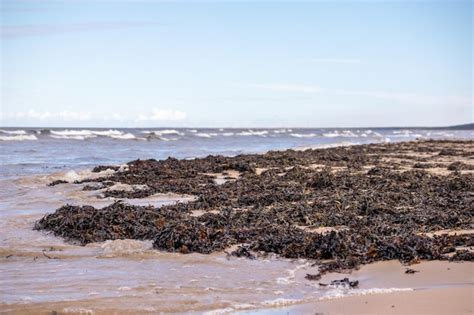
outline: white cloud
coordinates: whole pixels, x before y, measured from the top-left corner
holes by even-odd
[[[67,121],[77,121],[75,120],[82,121],[91,119],[91,114],[87,112],[82,112],[62,111],[60,112],[38,111],[31,109],[25,112],[2,113],[2,117],[6,119],[25,119],[44,120],[57,119]]]
[[[256,87],[274,90],[281,91],[297,92],[310,93],[318,93],[322,91],[323,89],[318,86],[306,85],[281,84],[267,84],[265,85],[256,85]]]
[[[49,121],[83,121],[98,120],[123,122],[172,121],[178,121],[185,120],[187,116],[185,112],[177,110],[173,110],[153,108],[150,113],[142,113],[138,114],[128,113],[115,113],[104,116],[94,116],[88,112],[82,112],[64,111],[58,112],[42,111],[38,111],[34,109],[31,109],[27,111],[15,112],[0,112],[0,118],[7,120],[26,120]]]
[[[135,120],[136,121],[178,121],[186,119],[186,113],[182,111],[176,110],[167,110],[163,109],[153,108],[150,114],[139,114]]]

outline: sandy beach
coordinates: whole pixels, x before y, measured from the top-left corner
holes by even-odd
[[[282,308],[278,313],[303,314],[472,314],[474,310],[474,264],[470,262],[463,263],[429,262],[423,262],[417,265],[411,266],[419,272],[412,274],[404,274],[407,267],[393,261],[365,266],[349,275],[355,279],[361,279],[366,287],[400,288],[411,288],[411,290],[387,293],[367,293],[361,292],[351,296],[334,296],[322,299],[316,302],[298,306]],[[327,278],[336,277],[336,275],[332,275]]]

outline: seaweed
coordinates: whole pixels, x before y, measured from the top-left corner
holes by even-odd
[[[243,244],[229,255],[255,259],[259,253],[273,253],[285,258],[304,258],[314,260],[319,267],[319,275],[306,275],[308,280],[318,280],[321,275],[334,271],[349,271],[362,265],[378,261],[396,259],[406,264],[412,264],[424,260],[474,260],[471,250],[458,250],[474,245],[474,234],[429,236],[425,233],[449,229],[469,229],[473,221],[474,209],[474,183],[471,164],[460,161],[461,157],[473,158],[474,141],[418,141],[412,142],[364,145],[299,151],[271,151],[261,155],[253,154],[232,157],[214,156],[189,160],[170,158],[163,160],[136,160],[106,176],[80,181],[88,184],[84,189],[93,190],[108,187],[115,183],[134,185],[146,185],[146,189],[105,191],[104,195],[119,198],[143,198],[154,194],[170,192],[197,196],[193,201],[158,207],[133,206],[120,201],[99,210],[90,206],[64,206],[35,223],[35,229],[49,231],[72,242],[82,244],[123,238],[151,240],[156,249],[185,254],[194,252],[206,254],[224,250],[233,245]],[[240,175],[217,185],[212,174],[219,173],[228,178],[231,170]],[[442,166],[456,170],[445,175],[430,172],[430,168]],[[452,164],[440,163],[439,158],[455,160]],[[93,170],[100,171],[112,167],[99,165]],[[344,279],[340,282],[352,287],[354,283]],[[194,216],[192,211],[199,211],[202,215]],[[423,158],[417,157],[416,152],[423,153]]]

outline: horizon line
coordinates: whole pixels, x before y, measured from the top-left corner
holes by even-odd
[[[55,129],[59,128],[80,129],[89,129],[93,128],[98,129],[108,129],[112,128],[121,129],[161,129],[165,128],[182,129],[437,129],[461,127],[472,127],[470,129],[474,129],[474,122],[460,124],[436,126],[431,125],[425,126],[358,126],[360,127],[352,126],[313,127],[284,126],[270,127],[251,127],[245,126],[237,127],[213,126],[215,127],[203,126],[167,126],[131,127],[109,126],[105,127],[93,126],[18,126],[10,125],[4,126],[0,125],[0,128],[13,128],[48,129],[52,128]]]

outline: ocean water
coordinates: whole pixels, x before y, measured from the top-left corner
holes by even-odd
[[[0,134],[0,307],[4,310],[17,310],[21,307],[34,305],[43,310],[67,312],[86,312],[90,310],[119,310],[131,309],[137,312],[208,312],[216,314],[234,311],[258,309],[296,304],[344,294],[342,288],[321,288],[315,283],[304,280],[304,275],[318,271],[308,261],[282,259],[271,256],[261,261],[227,257],[226,253],[181,255],[153,250],[149,241],[120,240],[77,246],[43,232],[32,230],[35,221],[66,203],[81,205],[88,204],[101,207],[114,201],[110,199],[97,199],[97,192],[82,191],[80,185],[69,184],[47,187],[48,183],[56,179],[74,180],[89,176],[91,167],[101,164],[122,164],[134,159],[178,157],[183,158],[203,157],[212,154],[233,155],[296,148],[321,147],[378,142],[392,142],[419,139],[474,139],[474,130],[386,129],[98,129],[87,129],[1,128]],[[143,200],[127,200],[132,203],[161,205],[178,201],[178,196],[156,196]],[[361,286],[361,294],[390,292],[394,290],[412,290],[404,287],[368,287]]]
[[[34,128],[0,128],[0,174],[2,178],[31,174],[46,174],[59,170],[87,168],[99,164],[121,164],[134,159],[144,159],[149,158],[162,159],[171,156],[178,158],[188,158],[201,157],[211,154],[236,155],[243,153],[259,153],[271,150],[281,150],[291,148],[320,147],[337,145],[358,144],[378,142],[389,142],[431,138],[436,139],[469,139],[474,137],[474,130],[384,129],[292,129],[288,128],[270,129],[82,129],[64,128],[56,129]]]

